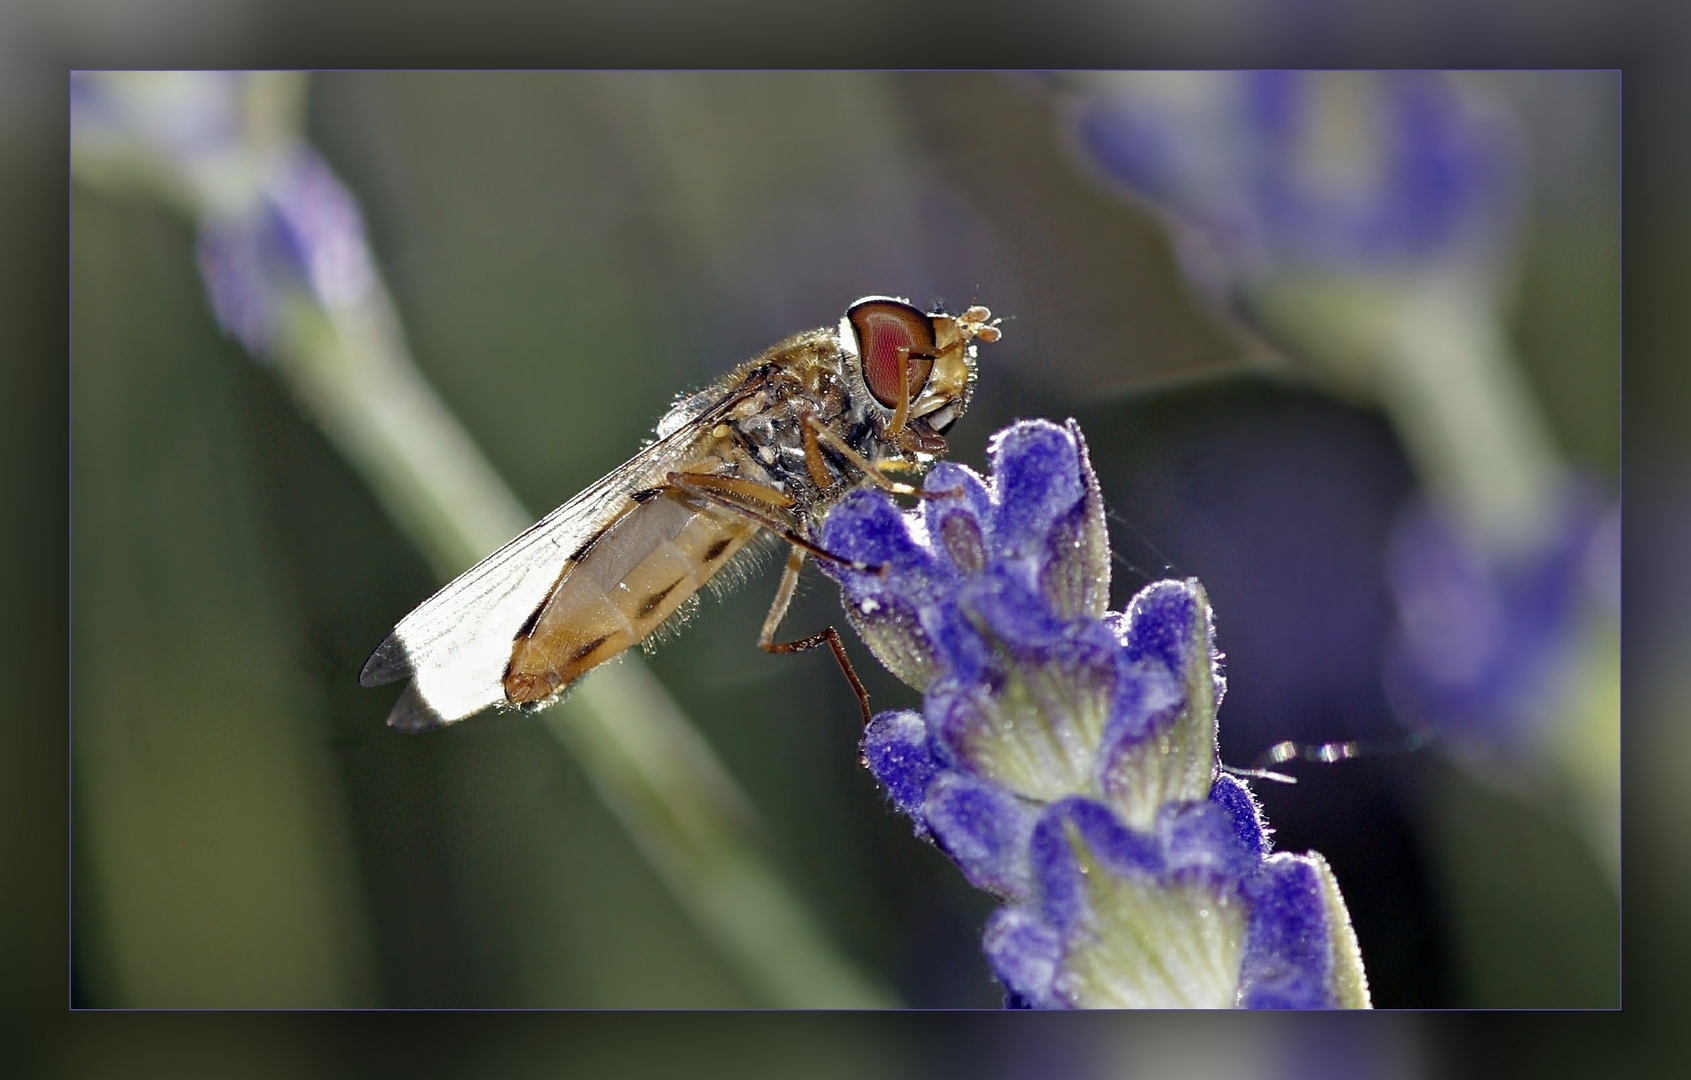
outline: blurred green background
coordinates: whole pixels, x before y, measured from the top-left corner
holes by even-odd
[[[416,360],[529,508],[542,513],[629,456],[671,400],[794,330],[833,323],[847,302],[868,292],[987,305],[1004,318],[1005,340],[983,350],[979,396],[952,436],[953,458],[983,468],[987,435],[1018,415],[1080,418],[1116,520],[1115,606],[1155,577],[1197,575],[1209,584],[1232,682],[1221,716],[1223,760],[1243,765],[1280,738],[1379,737],[1393,732],[1368,651],[1389,618],[1380,556],[1393,513],[1413,487],[1402,453],[1381,416],[1287,381],[1226,369],[1246,351],[1186,293],[1158,225],[1070,162],[1038,81],[985,74],[326,74],[312,76],[308,134],[357,197]],[[436,587],[429,570],[268,370],[218,333],[197,278],[191,229],[158,208],[72,190],[73,1003],[86,1006],[748,1006],[762,1003],[687,919],[556,742],[533,717],[490,715],[429,736],[399,736],[382,725],[394,691],[359,688],[356,670],[395,621]],[[1377,1006],[1612,1006],[1619,1001],[1619,901],[1569,821],[1425,751],[1303,770],[1295,787],[1259,786],[1280,848],[1321,850],[1333,864],[1355,918]],[[976,942],[992,903],[889,810],[857,761],[857,704],[827,656],[765,657],[753,645],[777,575],[771,567],[659,650],[650,663],[756,803],[768,852],[847,958],[913,1006],[996,1007],[1001,1001]],[[1494,76],[1495,88],[1520,106],[1533,166],[1513,335],[1564,452],[1613,493],[1618,465],[1618,81],[1611,72]],[[796,633],[841,620],[833,590],[812,571],[786,625]],[[878,710],[916,703],[851,641]],[[1309,640],[1312,662],[1295,680],[1274,667],[1273,640]],[[1323,640],[1353,637],[1358,658],[1321,662]]]

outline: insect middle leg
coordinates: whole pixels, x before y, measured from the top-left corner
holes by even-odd
[[[774,600],[764,622],[758,641],[759,647],[768,653],[800,653],[827,644],[857,697],[865,726],[872,718],[867,690],[851,664],[838,631],[832,625],[807,637],[787,642],[775,642],[775,634],[791,603],[806,554],[805,549],[795,546],[791,550]]]
[[[737,513],[777,533],[789,542],[791,550],[781,582],[759,637],[759,647],[770,653],[799,653],[827,644],[857,696],[865,725],[871,718],[867,691],[851,664],[838,631],[830,625],[814,635],[788,642],[776,642],[773,637],[792,600],[806,552],[852,567],[860,572],[884,572],[885,567],[876,567],[827,552],[769,514],[747,505],[746,501],[757,501],[773,509],[793,505],[791,497],[773,488],[740,478],[697,473],[671,473],[665,478],[672,487]]]

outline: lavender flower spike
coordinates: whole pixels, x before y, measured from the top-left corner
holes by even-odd
[[[923,710],[880,713],[864,732],[863,759],[899,810],[956,862],[970,881],[1007,901],[987,924],[983,946],[1014,1007],[1367,1007],[1370,1001],[1357,943],[1335,879],[1320,855],[1271,854],[1267,831],[1246,783],[1216,765],[1216,713],[1224,691],[1207,597],[1196,580],[1152,583],[1120,613],[1107,611],[1110,559],[1101,496],[1078,425],[1031,421],[1000,431],[991,443],[992,480],[944,462],[925,478],[926,492],[955,492],[904,512],[877,490],[854,493],[827,517],[820,541],[833,552],[887,568],[882,576],[831,563],[850,620],[879,660],[924,694]]]

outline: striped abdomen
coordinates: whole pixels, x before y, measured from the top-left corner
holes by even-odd
[[[504,680],[505,699],[513,705],[542,701],[566,687],[579,676],[647,637],[720,570],[759,531],[760,525],[718,507],[690,505],[672,492],[636,505],[606,529],[580,558],[567,566],[533,620],[516,639]]]

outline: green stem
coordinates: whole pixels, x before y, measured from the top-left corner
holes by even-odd
[[[1457,267],[1437,274],[1343,278],[1316,274],[1286,277],[1262,288],[1252,299],[1256,316],[1326,376],[1330,385],[1375,402],[1388,412],[1426,488],[1444,502],[1477,542],[1490,551],[1506,552],[1539,544],[1552,522],[1560,467],[1549,429],[1515,360],[1496,311],[1495,288],[1481,272]]]

